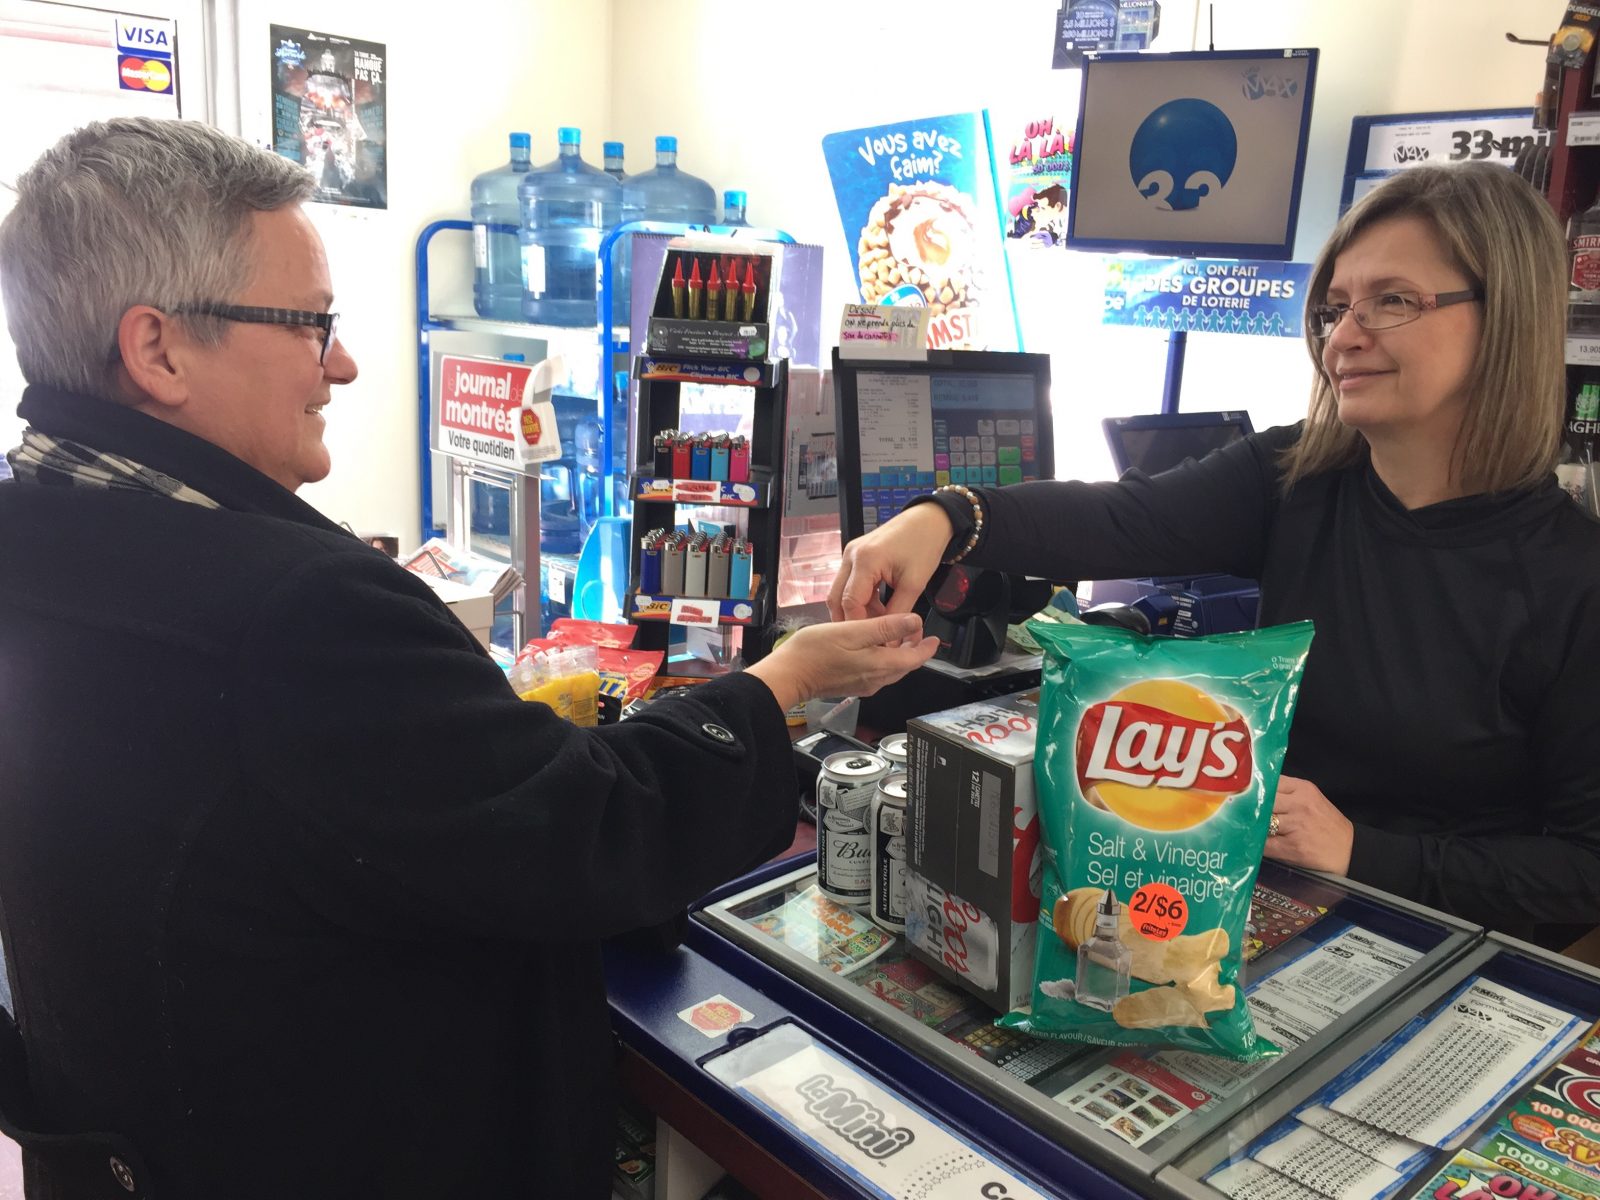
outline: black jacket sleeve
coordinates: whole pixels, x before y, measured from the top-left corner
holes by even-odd
[[[1297,436],[1297,428],[1273,429],[1152,477],[1132,470],[1117,482],[1093,483],[1042,481],[979,490],[987,518],[982,540],[967,559],[971,564],[1062,580],[1079,580],[1218,572],[1253,578],[1259,575],[1278,479],[1276,455]]]
[[[426,587],[375,555],[325,555],[289,573],[264,599],[237,656],[238,691],[223,698],[233,709],[243,760],[254,776],[256,798],[292,826],[307,870],[296,883],[308,904],[343,926],[386,937],[471,936],[554,942],[602,937],[666,920],[693,899],[790,844],[799,794],[784,719],[769,689],[757,678],[737,674],[664,701],[622,725],[596,730],[577,729],[542,705],[518,700],[498,668]]]
[[[1529,730],[1526,793],[1516,798],[1535,818],[1539,833],[1484,835],[1400,832],[1357,823],[1349,874],[1354,879],[1450,912],[1489,928],[1533,937],[1532,925],[1592,926],[1600,922],[1600,754],[1600,704],[1596,704],[1595,681],[1600,678],[1600,597],[1570,581],[1571,591],[1545,599],[1560,600],[1561,620],[1549,624],[1542,656],[1550,660],[1549,680],[1526,714]]]

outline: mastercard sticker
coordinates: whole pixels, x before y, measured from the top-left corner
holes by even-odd
[[[119,56],[119,84],[122,90],[143,91],[160,94],[170,93],[173,87],[173,73],[169,63],[158,58],[148,58],[131,55]]]

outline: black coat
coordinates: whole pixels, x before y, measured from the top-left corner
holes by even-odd
[[[133,1139],[164,1197],[583,1197],[605,1195],[612,1140],[612,1050],[598,944],[608,935],[668,919],[696,896],[783,848],[792,835],[797,791],[782,713],[761,681],[736,674],[611,729],[583,731],[514,696],[500,671],[425,585],[236,458],[166,424],[96,400],[31,388],[19,410],[36,428],[128,457],[180,479],[224,505],[220,511],[150,495],[8,482],[0,485],[0,913],[35,1094],[47,1118],[65,1128],[118,1130]]]
[[[1028,483],[981,493],[990,518],[972,562],[1074,580],[1216,572],[1260,580],[1262,625],[1310,619],[1316,625],[1282,770],[1315,783],[1355,825],[1350,877],[1498,930],[1562,946],[1600,921],[1600,716],[1594,692],[1600,673],[1600,528],[1560,490],[1553,476],[1528,489],[1459,498],[1407,511],[1366,462],[1313,475],[1282,495],[1280,455],[1299,437],[1299,426],[1269,430],[1151,478],[1132,471],[1118,483]]]

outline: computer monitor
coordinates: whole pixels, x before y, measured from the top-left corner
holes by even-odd
[[[1086,56],[1083,70],[1066,241],[1069,247],[1102,251],[1135,251],[1159,255],[1287,260],[1292,256],[1318,55],[1315,49],[1163,53],[1114,53]]]
[[[1191,458],[1198,460],[1212,451],[1242,439],[1254,431],[1248,413],[1241,411],[1222,411],[1167,414],[1151,414],[1103,419],[1102,426],[1118,476],[1133,468],[1150,476],[1169,469]]]
[[[833,370],[842,538],[846,543],[888,521],[913,498],[948,482],[990,486],[1054,477],[1048,355],[989,351],[929,351],[926,361],[907,362],[841,358],[834,350]]]

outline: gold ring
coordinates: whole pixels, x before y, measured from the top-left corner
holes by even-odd
[[[1281,819],[1275,812],[1269,820],[1268,831],[1268,836],[1278,836],[1281,832]]]

